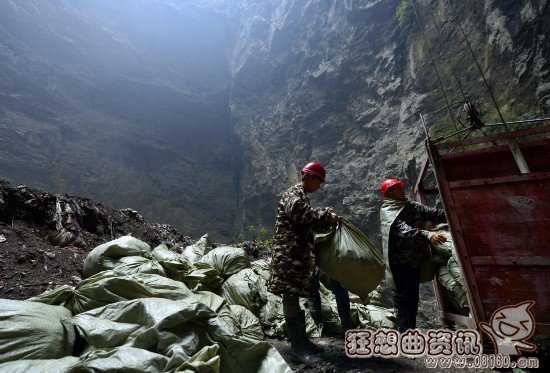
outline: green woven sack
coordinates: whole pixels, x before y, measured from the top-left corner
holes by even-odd
[[[64,322],[72,317],[72,312],[63,307],[50,305],[34,302],[5,299],[0,302],[0,363],[25,359],[56,359],[71,355],[75,340],[75,333],[74,328]]]
[[[344,288],[362,297],[366,298],[380,283],[384,277],[385,269],[384,259],[379,251],[361,231],[347,220],[343,218],[332,233],[314,233],[315,245],[317,250],[316,257],[318,267],[329,276],[341,283]]]

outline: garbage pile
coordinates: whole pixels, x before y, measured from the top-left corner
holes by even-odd
[[[266,337],[284,337],[284,321],[281,297],[268,292],[266,284],[269,274],[269,262],[265,260],[250,261],[244,249],[230,246],[215,247],[207,235],[177,254],[164,243],[152,249],[148,244],[131,236],[124,236],[96,247],[84,260],[83,280],[75,286],[64,285],[26,300],[3,300],[0,309],[0,371],[54,371],[133,370],[145,372],[224,371],[290,372],[290,368],[276,350],[262,339]],[[375,290],[363,298],[351,294],[352,317],[357,325],[364,328],[394,327],[393,312],[382,307],[379,293]],[[324,325],[322,329],[316,325],[308,314],[307,329],[311,337],[318,337],[323,333],[340,332],[340,326],[335,299],[331,292],[321,284],[321,291]]]

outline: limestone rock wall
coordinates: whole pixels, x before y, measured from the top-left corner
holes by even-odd
[[[323,190],[311,196],[316,205],[329,205],[366,230],[373,240],[378,238],[378,212],[381,201],[378,189],[381,179],[389,177],[406,178],[406,168],[410,159],[416,159],[417,167],[425,159],[423,142],[425,135],[418,114],[423,113],[435,134],[453,130],[445,111],[436,117],[430,113],[446,104],[435,73],[437,68],[449,101],[463,100],[454,71],[468,100],[483,99],[482,107],[489,121],[497,118],[491,99],[456,21],[461,24],[507,120],[546,114],[550,108],[548,92],[548,1],[519,1],[515,2],[475,1],[453,2],[454,14],[447,0],[414,1],[426,40],[416,23],[413,10],[409,4],[401,23],[396,15],[396,8],[403,2],[390,0],[336,1],[311,0],[307,1],[248,1],[240,16],[242,22],[231,62],[232,85],[230,98],[232,131],[239,143],[242,158],[239,207],[235,227],[237,231],[248,225],[273,227],[275,203],[283,190],[297,181],[300,166],[313,159],[327,166],[328,178]],[[430,50],[436,63],[435,68],[430,58]]]
[[[227,240],[251,226],[273,228],[276,201],[284,189],[298,181],[298,168],[313,159],[328,166],[328,184],[311,198],[316,205],[330,205],[361,227],[375,240],[378,236],[379,181],[388,176],[406,178],[405,169],[410,159],[424,160],[424,131],[418,120],[422,112],[435,134],[453,130],[446,112],[431,114],[444,105],[443,91],[451,101],[463,100],[459,87],[470,100],[482,99],[487,121],[499,119],[450,9],[450,0],[414,0],[428,45],[415,21],[409,0],[132,0],[83,2],[76,0],[23,0],[0,2],[0,178],[54,191],[87,196],[117,207],[133,207],[150,220],[169,223],[191,236],[199,236],[208,231],[218,240]],[[485,1],[466,0],[452,3],[506,119],[547,114],[550,106],[549,65],[549,6],[547,0]],[[440,87],[429,53],[433,53],[444,88]]]

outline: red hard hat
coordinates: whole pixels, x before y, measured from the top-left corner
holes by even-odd
[[[404,187],[404,183],[401,181],[397,179],[387,179],[381,182],[380,189],[382,194],[384,198],[387,197],[387,194],[390,188],[397,185],[401,187],[402,188]]]
[[[326,173],[325,169],[324,168],[320,163],[315,162],[311,162],[307,164],[300,170],[301,175],[308,174],[313,175],[319,178],[323,182],[325,181]]]

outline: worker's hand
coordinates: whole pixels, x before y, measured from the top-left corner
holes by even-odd
[[[341,219],[342,218],[335,213],[334,212],[330,212],[328,220],[331,225],[337,224]]]
[[[438,245],[443,243],[447,241],[447,239],[444,235],[439,233],[434,233],[430,238],[430,243],[436,245]]]

